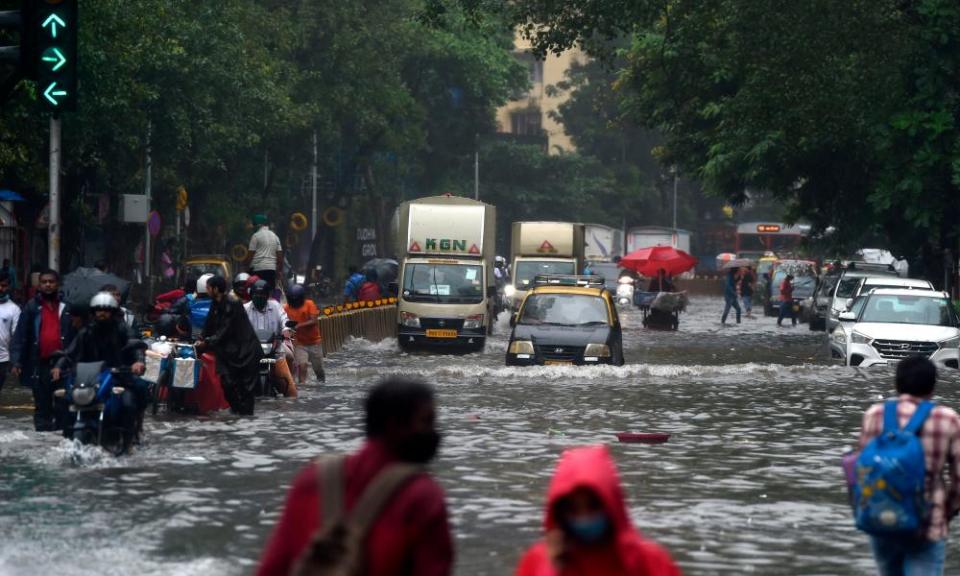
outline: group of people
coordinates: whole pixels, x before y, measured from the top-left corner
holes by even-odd
[[[377,270],[371,267],[361,271],[354,265],[348,266],[348,277],[345,283],[343,294],[344,302],[359,302],[374,301],[382,298],[382,293],[379,281],[379,276]]]
[[[302,469],[289,490],[283,512],[262,555],[257,576],[327,573],[363,573],[371,576],[404,575],[444,576],[453,573],[454,548],[443,491],[424,468],[436,455],[442,439],[436,427],[437,409],[432,388],[421,382],[391,377],[373,387],[365,400],[365,443],[357,452],[341,458],[321,458]],[[668,576],[682,573],[666,550],[640,534],[632,524],[613,458],[604,446],[570,448],[562,454],[547,491],[542,539],[524,552],[514,572],[518,576]],[[943,574],[948,524],[960,511],[960,417],[954,410],[932,403],[937,375],[935,364],[917,355],[899,363],[895,383],[898,396],[866,410],[858,445],[865,453],[901,431],[913,437],[922,452],[918,479],[923,503],[912,502],[925,513],[912,531],[894,530],[887,515],[877,514],[876,521],[888,523],[887,529],[875,531],[865,525],[880,576],[939,576]],[[863,489],[851,502],[855,512],[869,508],[872,494]],[[851,474],[853,483],[861,482],[873,472],[869,470]],[[879,481],[874,483],[875,494],[886,489]],[[902,466],[894,462],[891,466],[902,476]],[[905,500],[892,493],[888,499]]]
[[[741,324],[741,314],[752,318],[753,298],[756,290],[757,278],[756,274],[751,266],[729,269],[724,280],[724,298],[725,304],[721,320],[721,324],[726,324],[731,309],[735,311],[737,324]],[[777,325],[782,326],[783,318],[790,317],[793,327],[798,323],[793,298],[794,288],[793,284],[794,276],[788,273],[780,284],[778,298],[780,302]]]
[[[436,455],[442,438],[436,428],[437,413],[433,390],[422,382],[393,378],[373,386],[365,401],[365,444],[356,452],[342,459],[323,458],[305,467],[292,482],[282,514],[263,553],[257,574],[261,576],[328,573],[362,573],[371,576],[446,576],[453,572],[454,548],[443,490],[424,468]],[[588,575],[676,575],[681,573],[666,550],[641,536],[631,522],[614,461],[605,446],[571,448],[562,455],[548,490],[543,538],[525,553],[516,569],[517,576]]]
[[[65,429],[67,410],[65,402],[56,398],[55,391],[63,387],[65,372],[80,362],[103,362],[108,369],[129,366],[134,375],[142,375],[144,367],[142,351],[133,349],[124,351],[130,341],[136,339],[132,314],[120,305],[120,291],[115,285],[104,285],[90,301],[86,310],[75,310],[62,299],[60,291],[60,275],[52,269],[40,272],[37,292],[22,308],[10,299],[11,279],[7,273],[0,271],[0,389],[9,376],[13,376],[32,389],[34,404],[34,426],[37,431],[70,431]],[[147,391],[135,381],[130,381],[124,392],[123,404],[142,408],[148,402]]]

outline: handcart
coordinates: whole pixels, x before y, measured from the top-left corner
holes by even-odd
[[[665,330],[677,330],[679,326],[679,318],[681,313],[685,311],[688,300],[686,292],[636,292],[634,302],[643,314],[643,324],[646,328]]]

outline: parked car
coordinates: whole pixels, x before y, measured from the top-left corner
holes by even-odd
[[[622,328],[611,293],[595,278],[588,276],[537,276],[533,281],[533,287],[526,295],[517,312],[511,319],[512,330],[506,355],[506,365],[511,366],[538,365],[581,365],[610,364],[619,366],[624,364]]]
[[[913,355],[924,355],[942,368],[960,368],[960,321],[947,293],[930,290],[902,289],[875,289],[855,300],[850,310],[841,313],[839,319],[842,326],[837,328],[831,336],[831,349],[849,366],[867,367],[894,363]]]
[[[825,330],[829,313],[832,296],[841,277],[840,271],[831,271],[821,275],[814,293],[804,304],[809,318],[809,326],[810,330]]]
[[[831,302],[830,313],[827,322],[828,331],[833,331],[839,323],[839,315],[850,307],[856,297],[873,289],[894,288],[929,290],[933,290],[933,285],[926,280],[903,278],[887,273],[882,275],[866,272],[845,272],[838,284]]]

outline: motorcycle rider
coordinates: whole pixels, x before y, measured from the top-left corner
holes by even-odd
[[[241,272],[235,276],[232,287],[233,288],[231,293],[240,300],[246,303],[250,300],[248,287],[247,283],[251,275],[246,272]]]
[[[267,338],[282,338],[286,341],[294,334],[286,325],[289,320],[286,312],[279,302],[269,298],[271,288],[265,280],[258,280],[253,286],[250,291],[251,300],[243,306],[254,330],[261,342],[268,342]],[[281,348],[282,352],[287,361],[288,365],[293,365],[294,357],[292,346],[284,344]]]
[[[113,295],[108,292],[100,292],[91,299],[89,308],[93,316],[92,322],[80,330],[51,371],[51,377],[54,382],[60,381],[63,373],[80,363],[103,362],[105,368],[119,368],[129,365],[133,375],[140,376],[145,372],[144,354],[142,349],[123,351],[131,341],[135,339],[120,315],[121,308]],[[139,430],[142,414],[148,403],[149,397],[147,386],[144,382],[135,378],[123,378],[121,422],[124,432],[124,441],[129,444],[136,436]],[[70,437],[72,430],[65,426],[64,436]]]
[[[123,300],[120,289],[116,285],[108,284],[101,287],[100,292],[106,292],[111,294],[118,303],[120,303],[118,315],[123,321],[131,332],[132,336],[140,334],[140,327],[135,315],[132,311],[122,305]]]
[[[188,294],[175,303],[171,310],[175,314],[188,318],[192,329],[192,335],[195,339],[199,337],[203,330],[211,308],[212,302],[207,291],[207,282],[215,276],[209,273],[201,276],[196,282],[196,290],[195,294]]]

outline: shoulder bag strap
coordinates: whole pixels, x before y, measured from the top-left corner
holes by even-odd
[[[904,432],[912,434],[917,434],[932,411],[935,405],[932,401],[924,400],[917,407],[910,420],[904,428]]]
[[[319,458],[316,462],[321,508],[322,530],[326,530],[330,528],[343,517],[345,492],[344,487],[344,468],[345,456],[328,456]]]
[[[358,502],[350,513],[350,522],[360,536],[365,535],[382,509],[390,500],[401,486],[418,474],[424,472],[423,467],[407,464],[392,464],[378,474],[366,488]]]
[[[884,417],[882,434],[888,434],[899,431],[898,412],[899,399],[892,399],[886,401],[884,405]]]

